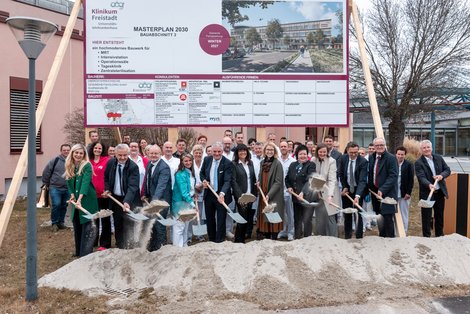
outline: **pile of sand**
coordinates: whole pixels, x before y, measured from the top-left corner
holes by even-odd
[[[74,261],[51,274],[46,275],[39,280],[40,286],[78,290],[88,294],[108,294],[131,298],[149,287],[174,313],[188,307],[201,310],[214,309],[221,299],[229,306],[230,301],[245,304],[244,309],[273,309],[302,308],[311,306],[356,303],[361,303],[380,298],[394,299],[417,296],[421,293],[417,287],[424,286],[450,286],[458,284],[470,285],[470,239],[457,235],[452,235],[439,238],[427,238],[413,237],[389,239],[371,236],[360,240],[346,240],[328,237],[312,237],[290,242],[284,242],[267,240],[251,242],[245,245],[226,242],[221,244],[203,243],[185,248],[166,246],[155,252],[150,253],[142,249],[128,250],[112,249],[95,253]]]

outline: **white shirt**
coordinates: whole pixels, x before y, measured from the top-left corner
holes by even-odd
[[[143,189],[142,188],[143,183],[145,175],[145,168],[143,159],[141,156],[137,155],[137,160],[135,160],[130,157],[131,160],[135,163],[136,163],[139,168],[139,190]]]
[[[224,150],[222,153],[222,155],[228,159],[230,160],[228,161],[232,161],[233,159],[234,152],[232,151],[231,151],[228,153],[227,154]]]
[[[428,164],[431,169],[433,176],[436,176],[436,172],[434,163],[432,158],[433,157],[429,158],[425,156],[425,158]],[[440,186],[438,182],[436,185],[435,191],[436,190],[440,189]]]
[[[175,174],[177,170],[180,163],[180,159],[176,158],[172,156],[168,161],[164,155],[161,159],[170,167],[171,175],[172,188],[173,188],[175,180]]]
[[[278,160],[281,162],[283,168],[284,176],[283,178],[285,179],[287,175],[289,167],[291,163],[295,162],[295,159],[288,154],[288,155],[287,159],[283,159],[283,158],[282,154]],[[284,196],[288,196],[291,195],[287,192],[287,188],[285,184],[283,184],[284,186]]]
[[[260,165],[260,163],[262,159],[261,157],[257,157],[255,153],[254,155],[253,153],[252,158],[255,173],[255,177],[256,181],[259,181]]]
[[[239,160],[239,164],[243,164],[242,165],[246,173],[247,177],[247,192],[245,193],[252,193],[251,188],[250,172],[249,169],[248,164]]]

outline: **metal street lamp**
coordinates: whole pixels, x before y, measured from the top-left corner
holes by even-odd
[[[44,48],[48,39],[57,31],[58,27],[53,23],[40,19],[28,17],[12,17],[5,20],[12,31],[22,49],[29,60],[29,106],[28,117],[29,121],[28,126],[28,162],[27,197],[28,201],[27,210],[27,249],[26,272],[26,300],[31,301],[37,299],[37,242],[36,233],[37,233],[36,222],[36,144],[35,87],[35,61],[38,57]]]

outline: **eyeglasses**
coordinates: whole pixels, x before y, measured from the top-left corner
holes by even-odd
[[[386,145],[384,144],[374,144],[375,147],[383,147]]]

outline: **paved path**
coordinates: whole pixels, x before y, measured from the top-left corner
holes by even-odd
[[[299,56],[282,72],[308,73],[310,73],[314,72],[314,70],[312,62],[309,51],[307,49],[302,56],[299,52]]]

